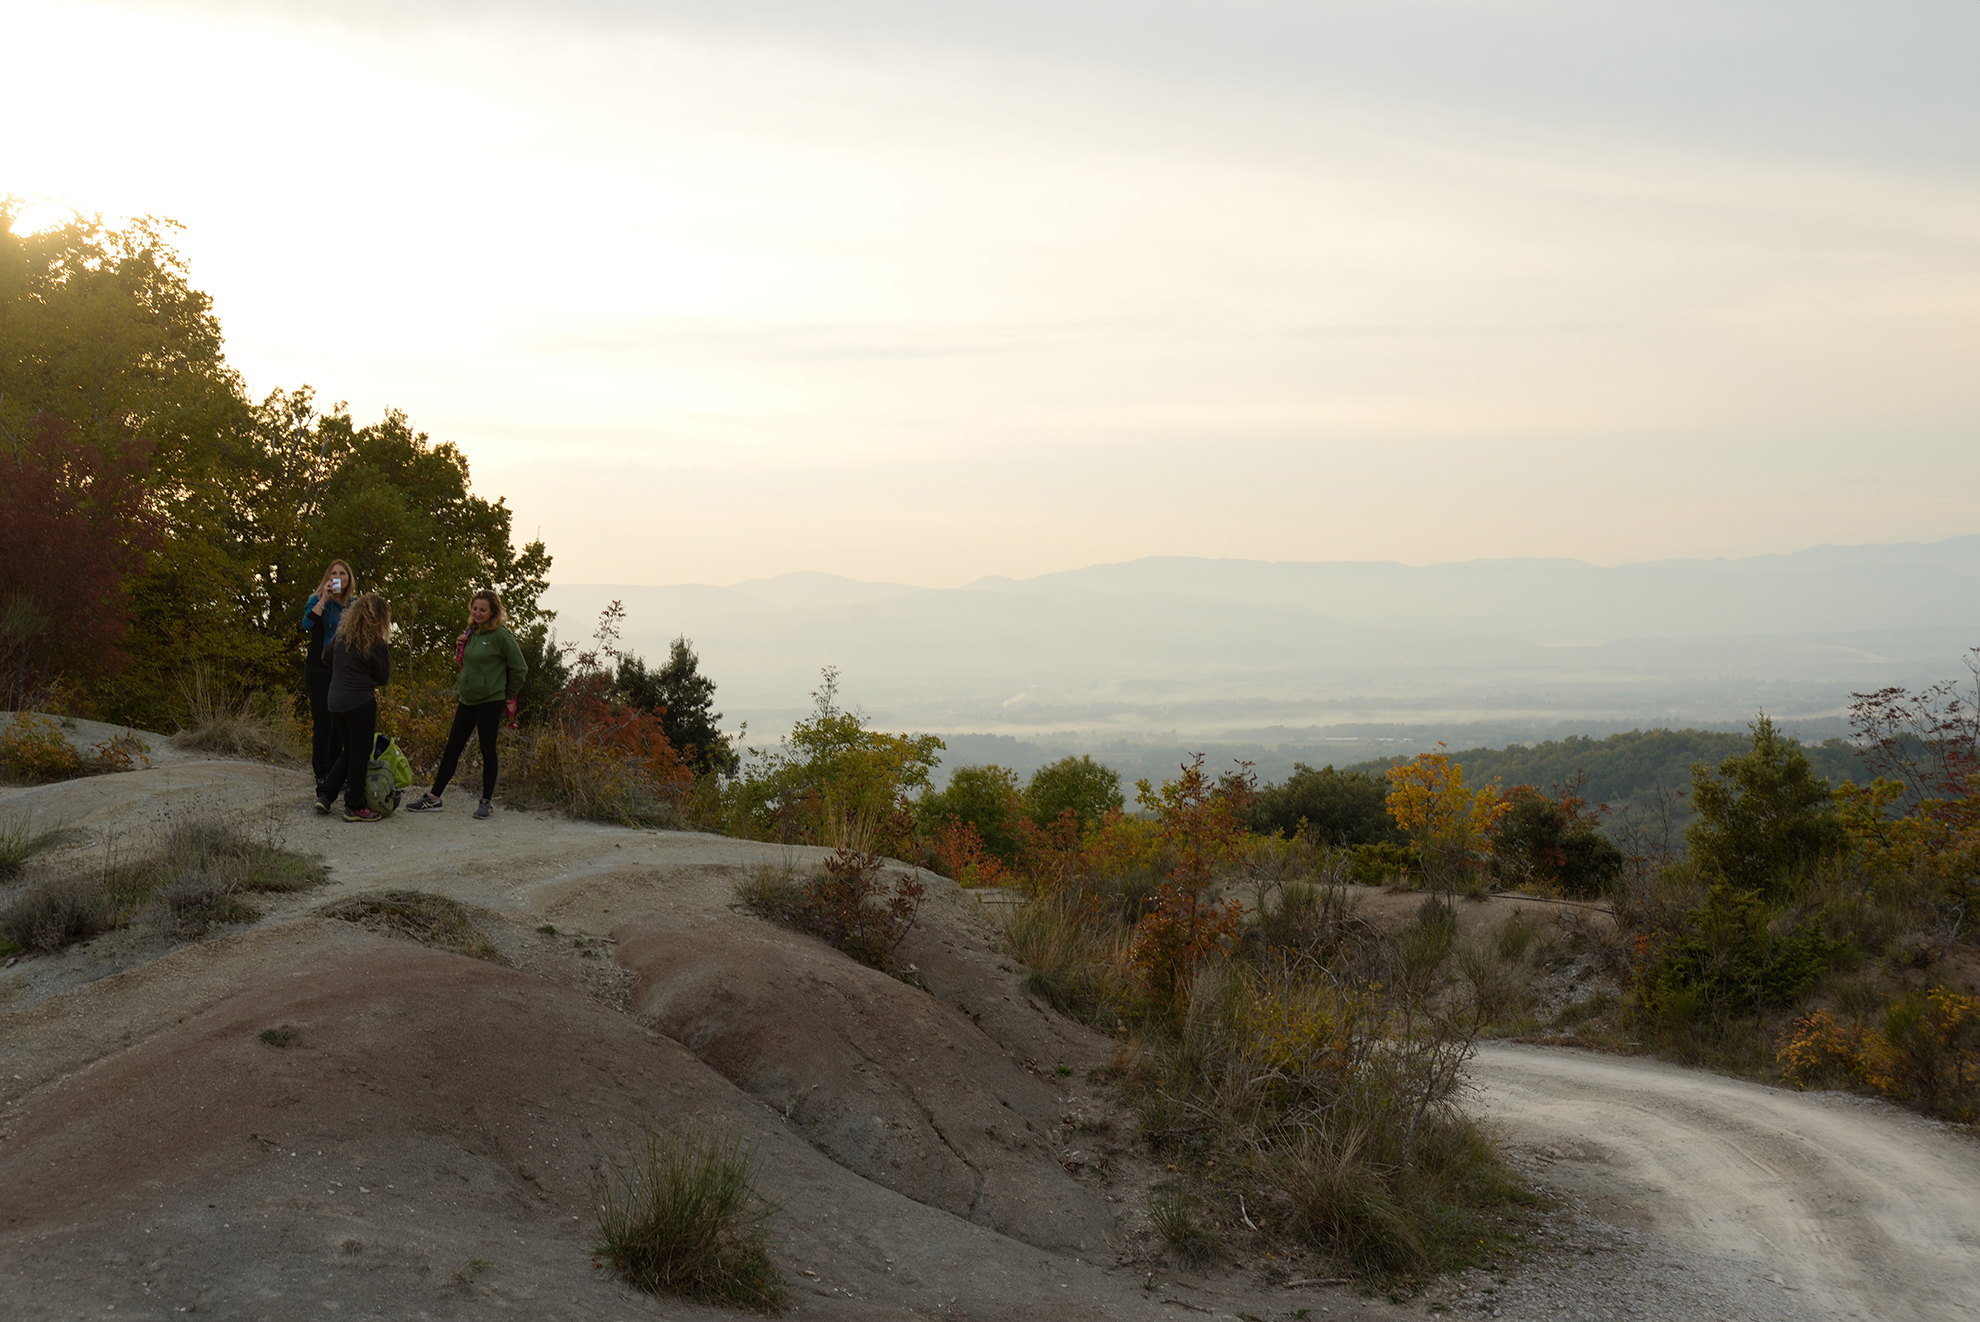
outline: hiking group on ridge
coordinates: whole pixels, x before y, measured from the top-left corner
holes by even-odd
[[[305,674],[313,722],[312,758],[318,812],[330,813],[341,793],[346,822],[376,822],[397,805],[398,783],[382,758],[398,762],[409,781],[410,767],[390,740],[378,732],[377,690],[391,681],[390,605],[379,593],[356,593],[355,577],[346,561],[332,560],[305,606],[300,628],[309,638]],[[505,715],[512,721],[528,667],[495,590],[483,587],[470,598],[468,625],[456,640],[457,709],[433,783],[407,810],[437,812],[471,733],[478,734],[482,768],[481,796],[473,817],[490,818],[498,770],[497,733]],[[391,799],[381,807],[380,794]]]

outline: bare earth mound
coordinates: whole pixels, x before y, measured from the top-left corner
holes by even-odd
[[[270,900],[262,922],[178,946],[136,927],[0,970],[0,1313],[11,1320],[83,1316],[696,1317],[715,1311],[631,1292],[591,1260],[597,1173],[625,1155],[638,1128],[696,1114],[729,1121],[759,1145],[762,1186],[779,1204],[770,1239],[792,1314],[824,1317],[1173,1318],[1185,1315],[1367,1319],[1459,1303],[1512,1317],[1956,1317],[1976,1312],[1980,1170],[1967,1138],[1872,1106],[1756,1089],[1722,1098],[1723,1081],[1572,1052],[1488,1050],[1476,1069],[1493,1116],[1568,1201],[1548,1247],[1491,1280],[1451,1280],[1400,1306],[1332,1286],[1273,1287],[1241,1257],[1200,1276],[1169,1269],[1146,1234],[1147,1158],[1100,1074],[1111,1044],[1028,999],[975,901],[934,877],[921,923],[900,952],[918,987],[736,910],[732,885],[751,865],[792,861],[791,851],[703,835],[621,830],[508,811],[481,823],[460,812],[354,827],[309,813],[307,775],[237,761],[183,758],[129,773],[0,794],[0,807],[70,828],[66,845],[34,866],[74,869],[149,840],[173,817],[221,811],[330,862],[327,886]],[[389,891],[446,896],[432,911],[474,927],[432,947],[425,927],[366,920]]]

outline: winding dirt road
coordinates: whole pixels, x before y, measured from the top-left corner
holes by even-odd
[[[1548,1178],[1604,1220],[1646,1231],[1748,1282],[1772,1282],[1800,1316],[1954,1322],[1980,1318],[1980,1146],[1969,1136],[1872,1101],[1840,1095],[1792,1093],[1649,1061],[1572,1050],[1493,1045],[1481,1049],[1471,1071],[1484,1110],[1510,1139],[1552,1164]]]

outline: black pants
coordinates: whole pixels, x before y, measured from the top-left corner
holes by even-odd
[[[478,730],[482,769],[482,799],[492,799],[497,777],[497,732],[507,704],[503,699],[473,705],[459,704],[431,791],[436,796],[441,795],[452,778],[471,731]]]
[[[327,699],[332,673],[331,668],[311,661],[305,665],[305,678],[313,725],[312,767],[319,789],[325,786],[331,769],[337,760],[338,747],[335,717],[327,709]]]
[[[354,812],[369,806],[365,784],[377,723],[377,703],[374,699],[353,710],[334,714],[339,750],[323,789],[323,802],[334,803],[339,788],[344,789],[346,810]]]

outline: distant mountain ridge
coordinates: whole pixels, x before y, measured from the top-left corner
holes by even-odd
[[[1852,691],[1957,675],[1960,654],[1980,642],[1980,535],[1929,543],[1813,548],[1791,554],[1601,566],[1563,559],[1484,560],[1414,567],[1392,562],[1285,562],[1162,556],[943,590],[804,572],[722,586],[554,585],[547,597],[565,637],[583,638],[608,600],[626,604],[625,640],[648,656],[680,632],[694,638],[730,716],[778,729],[804,709],[821,665],[840,667],[844,696],[895,728],[1023,734],[1076,730],[1119,737],[1146,730],[1191,735],[1274,726],[1328,726],[1350,721],[1459,722],[1510,719],[1605,728],[1745,721],[1762,706],[1778,717],[1834,716]]]

